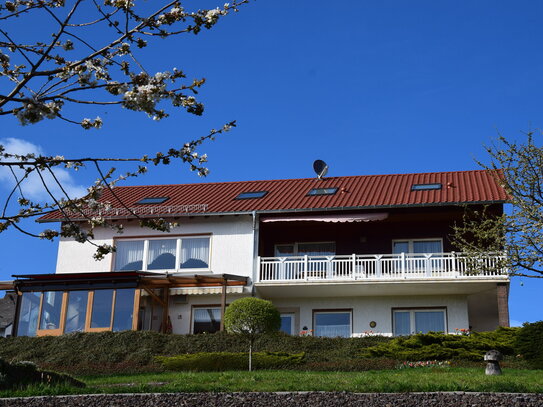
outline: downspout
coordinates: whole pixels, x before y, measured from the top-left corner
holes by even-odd
[[[252,218],[253,240],[253,266],[252,281],[251,296],[256,296],[256,292],[254,283],[259,280],[258,279],[259,272],[258,268],[259,262],[258,263],[259,243],[259,216],[256,211],[252,211]]]

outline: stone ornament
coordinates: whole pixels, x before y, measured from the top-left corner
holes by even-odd
[[[486,369],[485,371],[486,375],[501,375],[502,373],[499,363],[500,360],[502,360],[502,355],[499,351],[495,350],[490,350],[485,354],[484,359],[487,363]]]

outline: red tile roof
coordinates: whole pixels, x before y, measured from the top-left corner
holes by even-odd
[[[335,177],[328,177],[322,180],[315,178],[192,184],[139,186],[118,186],[113,190],[119,199],[115,198],[110,191],[105,191],[101,198],[101,202],[111,202],[112,209],[105,214],[108,217],[126,218],[129,214],[121,207],[138,208],[136,214],[143,216],[155,216],[169,214],[204,213],[208,214],[225,213],[289,211],[344,209],[363,209],[414,206],[432,206],[452,204],[487,203],[504,203],[507,199],[506,193],[497,180],[497,173],[484,170],[469,171]],[[238,200],[234,199],[239,193],[252,191],[269,191],[263,198]],[[306,194],[313,188],[339,188],[335,195],[310,196]],[[146,197],[170,197],[165,203],[152,205],[137,205],[136,202]],[[411,191],[412,184],[430,184],[439,182],[443,187],[438,190]],[[57,221],[63,218],[56,212],[41,217],[39,221]],[[124,205],[119,204],[120,199]]]

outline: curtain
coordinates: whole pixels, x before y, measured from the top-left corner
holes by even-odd
[[[414,241],[413,244],[413,252],[416,253],[428,253],[426,254],[435,253],[441,253],[443,252],[442,248],[441,241],[437,240],[435,241]]]
[[[180,268],[184,269],[193,268],[209,268],[209,238],[183,238],[181,244],[181,257]]]
[[[171,269],[175,269],[175,260],[177,239],[170,239],[166,240],[149,240],[148,257],[148,270]]]
[[[144,240],[139,241],[118,241],[116,245],[115,262],[115,270],[119,271],[128,270],[142,270],[143,262]]]
[[[315,314],[315,336],[330,337],[351,337],[351,330],[350,313],[345,313],[335,312],[333,313],[321,313]]]
[[[440,332],[444,332],[444,311],[415,311],[415,328],[417,333],[426,333],[430,331]]]
[[[410,320],[410,312],[408,311],[406,312],[394,312],[394,335],[398,336],[403,335],[411,335]]]

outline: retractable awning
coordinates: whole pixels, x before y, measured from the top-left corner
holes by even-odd
[[[349,214],[327,215],[299,216],[270,217],[260,219],[265,223],[276,222],[293,222],[300,221],[321,222],[342,223],[363,222],[378,221],[386,219],[388,217],[388,213],[370,213],[366,214]]]

